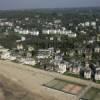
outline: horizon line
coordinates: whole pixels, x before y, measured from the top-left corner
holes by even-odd
[[[88,8],[100,8],[100,6],[81,6],[79,7],[57,7],[53,8],[55,7],[49,8],[51,7],[46,8],[48,7],[35,8],[20,8],[12,9],[14,8],[10,9],[0,9],[0,11],[19,11],[32,10],[44,10],[49,9],[47,10],[60,9],[76,9],[85,8],[83,9]]]

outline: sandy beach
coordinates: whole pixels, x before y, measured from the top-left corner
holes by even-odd
[[[38,97],[41,97],[35,100],[66,100],[66,99],[69,100],[76,100],[76,96],[69,94],[63,92],[48,88],[43,86],[43,84],[45,84],[54,79],[55,77],[53,76],[56,76],[55,73],[51,73],[43,71],[38,69],[32,68],[28,66],[20,64],[18,64],[8,61],[4,61],[0,60],[0,74],[6,77],[22,87],[34,94],[38,95]],[[34,100],[36,99],[32,99]]]

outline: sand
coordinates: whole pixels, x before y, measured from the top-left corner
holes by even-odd
[[[69,94],[63,92],[48,88],[42,85],[45,84],[56,78],[55,76],[57,75],[54,72],[53,76],[51,72],[49,75],[49,72],[42,71],[34,68],[31,68],[31,67],[20,64],[18,64],[8,61],[4,61],[0,60],[0,74],[5,76],[7,78],[15,83],[26,90],[31,92],[33,95],[34,99],[20,99],[23,100],[76,100],[76,96]],[[10,100],[12,99],[8,99],[6,100]],[[16,100],[18,99],[14,99],[12,100]],[[17,95],[16,92],[15,95]],[[18,91],[17,93],[19,93]]]

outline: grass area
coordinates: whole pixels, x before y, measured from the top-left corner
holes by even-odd
[[[70,72],[66,72],[62,75],[65,75],[73,77],[79,78],[81,77],[77,74],[69,73]]]
[[[93,87],[91,88],[87,91],[83,97],[84,98],[88,99],[89,100],[100,100],[100,89],[98,89]]]
[[[69,76],[82,79],[84,80],[88,80],[90,79],[82,78],[81,78],[79,74],[69,73],[71,72],[65,72],[63,75]]]
[[[91,79],[82,78],[77,74],[66,72],[62,75],[64,75],[69,76],[82,79],[85,80],[89,80]],[[100,84],[100,80],[96,80],[96,83],[99,84]]]
[[[40,67],[36,64],[37,65],[31,66],[34,68],[38,68]]]
[[[43,69],[43,66],[38,65],[40,64],[36,64],[32,66],[31,64],[31,67],[39,69]]]
[[[100,84],[100,80],[97,80],[96,83],[99,84]]]

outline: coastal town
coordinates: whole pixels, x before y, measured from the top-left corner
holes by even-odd
[[[23,17],[24,11],[9,12],[10,14],[6,17],[8,12],[1,12],[0,21],[0,58],[4,60],[9,60],[20,63],[25,64],[42,69],[44,69],[50,71],[54,71],[63,74],[67,72],[73,73],[77,75],[79,75],[81,70],[80,69],[84,70],[84,76],[82,77],[89,79],[91,78],[91,67],[90,69],[89,65],[91,62],[95,68],[96,72],[95,71],[96,75],[95,76],[96,80],[100,80],[100,67],[99,69],[100,63],[99,57],[100,53],[100,29],[99,10],[95,9],[95,13],[94,14],[94,9],[91,10],[91,12],[87,10],[83,12],[81,10],[77,11],[77,9],[75,10],[78,14],[77,15],[72,12],[72,10],[62,13],[58,10],[58,12],[55,10],[50,13],[45,12],[43,13],[36,11],[35,12],[27,11],[26,13]],[[68,15],[69,11],[70,12],[72,13]],[[9,15],[13,13],[13,16]],[[89,17],[91,13],[91,17],[89,19]],[[73,19],[69,17],[69,16],[73,17]],[[22,14],[19,13],[22,12]],[[18,15],[18,17],[15,16]],[[88,12],[89,14],[86,13]],[[98,16],[95,15],[97,14]]]
[[[8,66],[12,65],[18,63],[16,64],[21,64],[21,66],[25,65],[28,66],[34,70],[41,72],[39,75],[43,75],[45,77],[50,81],[51,78],[55,82],[60,82],[64,85],[68,83],[58,79],[54,79],[54,78],[58,78],[59,75],[64,75],[64,77],[68,77],[79,78],[75,80],[83,80],[93,82],[93,84],[100,84],[100,8],[85,8],[81,9],[75,8],[77,9],[55,9],[29,10],[23,11],[25,10],[15,11],[0,11],[0,62],[4,63],[2,64],[3,67],[7,60]],[[81,89],[81,88],[86,87],[82,85],[78,86],[79,92],[75,93],[71,90],[71,94],[78,94]],[[48,84],[44,84],[45,80],[41,78],[43,81],[43,85],[51,88],[51,85]],[[52,73],[57,76],[50,77],[47,73]],[[63,89],[60,91],[66,92],[70,92],[66,90],[68,89]],[[89,99],[79,99],[82,100],[91,100]],[[45,73],[47,77],[44,75]],[[73,99],[69,99],[67,100],[71,100]],[[2,67],[1,70],[3,70]],[[31,73],[30,76],[32,76]],[[59,90],[58,87],[57,90]],[[50,78],[49,80],[48,77]]]

